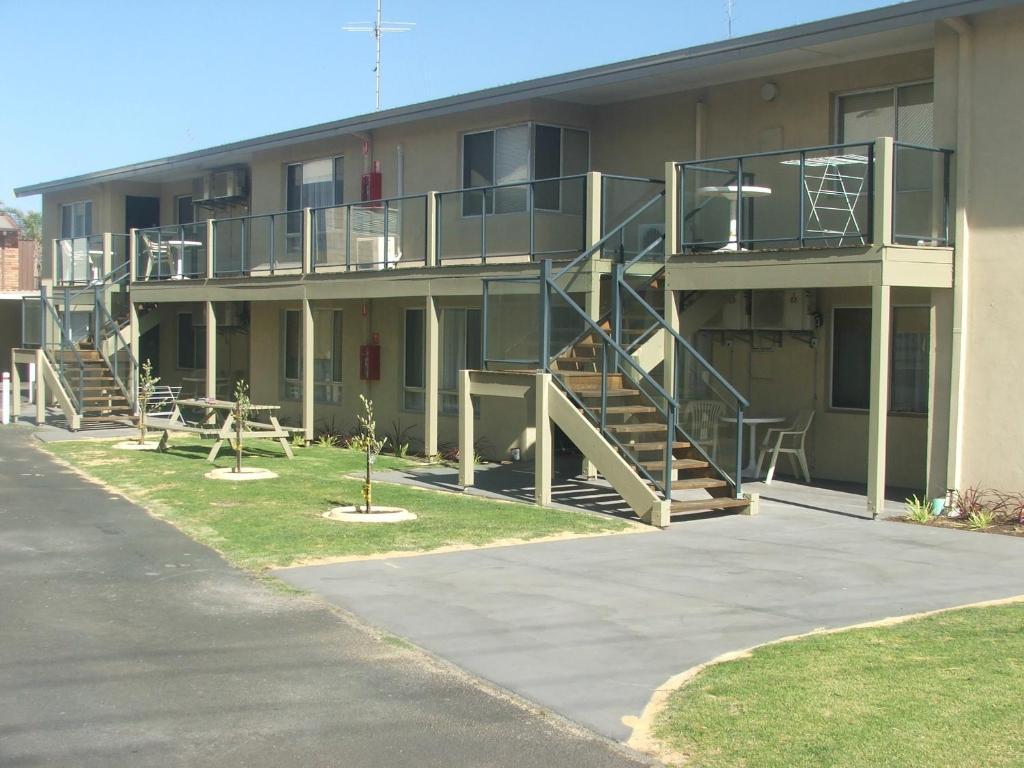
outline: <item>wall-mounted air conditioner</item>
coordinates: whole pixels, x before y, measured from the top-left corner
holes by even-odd
[[[211,171],[193,180],[193,203],[200,206],[215,207],[233,205],[246,202],[248,198],[248,169],[243,167],[234,167]]]
[[[743,290],[728,291],[723,298],[720,313],[702,327],[707,330],[749,330],[751,326],[748,301],[748,292]]]
[[[354,246],[353,263],[357,270],[381,270],[395,267],[401,258],[401,253],[398,249],[397,238],[390,234],[387,238],[383,236],[361,236],[355,238]],[[388,242],[385,250],[385,240]]]
[[[753,290],[751,298],[751,327],[757,330],[796,331],[811,331],[815,329],[813,299],[811,291],[799,289],[787,289],[785,290]]]

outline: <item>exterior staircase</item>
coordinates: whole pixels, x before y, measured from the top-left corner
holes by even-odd
[[[47,355],[53,368],[62,372],[61,383],[73,396],[79,421],[80,428],[108,425],[112,422],[130,422],[134,412],[128,393],[120,386],[110,365],[91,342],[79,342],[77,350],[48,350]]]
[[[551,375],[552,419],[643,520],[664,528],[674,515],[748,509],[752,501],[743,495],[741,471],[742,419],[748,401],[665,320],[664,236],[657,238],[639,253],[626,260],[621,243],[628,241],[624,230],[643,213],[665,206],[663,193],[643,205],[589,249],[556,270],[549,260],[541,263],[538,284],[541,323],[538,367]],[[586,277],[596,271],[602,275],[596,283],[601,295],[587,301],[588,306],[599,308],[600,315],[593,318],[581,304],[575,286],[596,284]],[[732,451],[719,450],[719,431],[732,432]],[[485,309],[488,324],[515,322]],[[619,248],[606,247],[618,237]]]

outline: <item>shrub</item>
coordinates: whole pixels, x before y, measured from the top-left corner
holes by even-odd
[[[996,515],[993,511],[981,509],[968,516],[966,523],[968,528],[975,530],[982,530],[991,527],[995,522]]]
[[[907,518],[916,523],[929,523],[932,517],[930,509],[930,505],[926,499],[919,499],[915,494],[905,501],[905,507],[907,514]]]

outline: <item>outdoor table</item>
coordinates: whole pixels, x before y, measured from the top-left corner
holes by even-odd
[[[757,467],[757,426],[764,424],[776,424],[786,421],[786,417],[749,417],[745,415],[743,418],[743,424],[748,428],[749,434],[749,455],[747,464],[741,470],[743,475],[747,477],[752,477],[756,475]],[[734,417],[723,417],[722,420],[729,423],[735,424],[738,418]]]
[[[193,247],[199,247],[203,245],[202,241],[190,240],[165,240],[164,243],[172,249],[172,251],[177,250],[176,267],[176,274],[171,276],[171,279],[186,279],[183,270],[183,264],[185,249]]]
[[[737,213],[738,209],[738,197],[749,198],[764,197],[772,194],[772,189],[768,187],[749,185],[728,185],[724,186],[706,186],[698,189],[704,195],[721,197],[730,201],[730,218],[729,241],[721,248],[716,251],[738,251],[745,250],[739,247],[738,219]]]
[[[232,441],[238,437],[235,427],[235,413],[236,403],[232,401],[200,398],[178,399],[169,420],[162,425],[153,425],[164,430],[161,440],[161,448],[166,446],[169,431],[183,431],[196,433],[205,438],[210,436],[215,442],[207,458],[210,463],[214,461],[225,441]],[[244,420],[241,436],[243,440],[260,439],[278,440],[289,460],[294,457],[290,444],[291,431],[281,426],[275,413],[281,406],[252,404],[249,407],[249,417]],[[186,424],[181,414],[181,408],[196,408],[204,411],[202,426],[194,427]],[[250,417],[261,413],[266,414],[266,421],[259,421]]]

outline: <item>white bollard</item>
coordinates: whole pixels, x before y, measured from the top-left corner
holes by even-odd
[[[36,368],[36,363],[29,363],[28,368],[28,381],[29,385],[28,396],[28,403],[33,405],[35,394]],[[20,397],[20,392],[16,395]]]
[[[10,423],[11,397],[11,384],[10,373],[5,371],[2,375],[2,386],[0,386],[0,424],[6,425]]]

